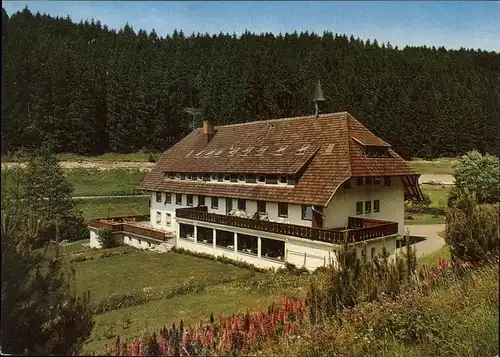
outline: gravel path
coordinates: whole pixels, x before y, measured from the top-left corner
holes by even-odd
[[[424,256],[439,250],[445,243],[444,239],[437,234],[445,230],[445,224],[431,224],[429,225],[406,225],[404,230],[409,229],[410,235],[412,236],[425,237],[425,240],[419,242],[414,244],[416,251],[417,258]],[[399,248],[400,250],[405,248]]]

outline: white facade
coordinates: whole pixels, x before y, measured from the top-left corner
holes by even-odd
[[[385,220],[398,222],[398,234],[404,235],[404,186],[400,178],[396,177],[391,177],[391,186],[385,186],[383,180],[377,185],[364,185],[358,186],[355,179],[351,179],[351,188],[339,187],[323,212],[326,218],[325,228],[338,228],[345,227],[348,223],[348,217],[358,217]],[[363,214],[357,214],[356,208],[356,202],[363,202]],[[365,202],[371,202],[371,213],[365,213]],[[379,212],[374,212],[374,201],[379,200]]]

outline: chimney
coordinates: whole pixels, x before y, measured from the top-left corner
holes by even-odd
[[[204,119],[203,124],[202,132],[206,139],[207,144],[210,140],[211,140],[215,133],[214,127],[213,126],[209,120],[205,120]]]
[[[319,79],[316,87],[313,101],[315,105],[315,117],[318,117],[319,115],[319,106],[318,102],[324,102],[325,100],[321,86],[320,81]]]

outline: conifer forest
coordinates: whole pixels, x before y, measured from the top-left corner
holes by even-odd
[[[70,19],[31,13],[27,8],[9,17],[2,8],[2,155],[21,150],[30,151],[45,145],[54,151],[94,155],[106,152],[164,151],[208,118],[217,125],[314,114],[312,99],[316,82],[320,79],[326,100],[320,107],[321,112],[348,111],[405,157],[431,158],[460,155],[472,149],[494,154],[500,153],[500,53],[468,49],[453,50],[423,46],[399,48],[391,45],[335,33],[335,29],[321,34],[308,33],[264,34],[185,34],[180,30],[166,35],[134,29],[127,25],[118,31],[108,29],[98,21],[76,23]],[[193,116],[193,107],[200,112]]]

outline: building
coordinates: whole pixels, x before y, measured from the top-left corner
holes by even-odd
[[[194,251],[226,256],[233,259],[243,260],[261,267],[278,267],[288,262],[311,269],[331,263],[335,258],[334,252],[345,241],[355,244],[360,255],[370,258],[380,253],[383,246],[392,256],[396,250],[396,238],[404,233],[404,199],[421,200],[422,194],[418,182],[419,175],[387,143],[376,136],[347,112],[336,113],[227,125],[214,127],[207,121],[167,151],[141,183],[140,188],[151,193],[150,220],[140,228],[138,224],[123,224],[114,230],[124,235],[124,242],[142,247],[161,242],[142,236],[145,243],[138,244],[131,230],[144,229],[160,234],[166,233],[171,245]]]

